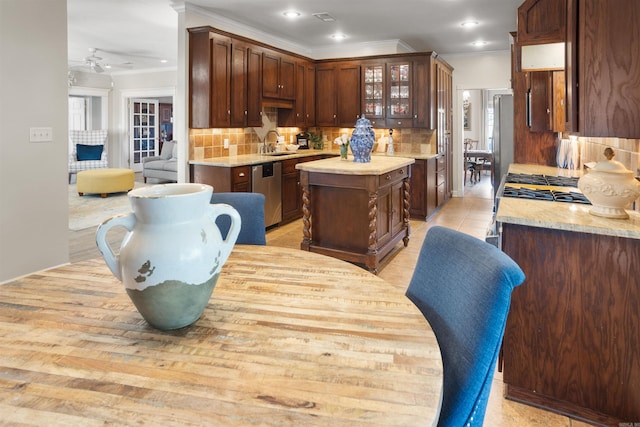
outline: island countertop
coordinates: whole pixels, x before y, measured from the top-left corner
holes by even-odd
[[[630,219],[613,219],[596,216],[589,213],[591,206],[575,203],[545,201],[502,197],[497,203],[498,207],[496,215],[496,222],[505,223],[594,234],[640,239],[640,213],[627,208]],[[542,174],[552,176],[581,176],[583,172],[576,170],[571,170],[539,165],[512,164],[509,169],[509,173]]]
[[[321,155],[326,156],[339,156],[339,151],[334,151],[309,149],[307,150],[298,150],[294,152],[283,152],[275,154],[246,154],[234,156],[230,156],[218,157],[200,160],[194,160],[188,161],[190,165],[214,166],[219,167],[232,167],[253,165],[270,162]],[[397,157],[413,159],[430,159],[438,156],[438,154],[428,153],[429,154],[401,151],[397,151],[394,155],[390,156],[383,153],[373,153],[371,157]]]
[[[318,173],[327,173],[343,175],[380,175],[397,169],[415,163],[415,159],[406,157],[392,156],[377,156],[373,155],[370,163],[357,163],[353,161],[353,157],[349,156],[347,160],[343,160],[337,157],[297,164],[296,169],[309,172]]]

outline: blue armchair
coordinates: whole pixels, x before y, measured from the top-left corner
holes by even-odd
[[[440,347],[443,366],[443,383],[437,427],[482,426],[497,358],[500,350],[513,289],[524,281],[525,275],[514,261],[495,247],[479,239],[451,229],[435,226],[429,230],[422,247],[407,293],[410,300],[418,307],[432,327]]]
[[[242,223],[241,228],[236,243],[239,244],[266,245],[266,232],[264,214],[265,195],[258,193],[236,192],[221,193],[213,192],[210,203],[215,204],[223,203],[234,207],[240,215]],[[218,216],[216,223],[220,229],[223,238],[225,239],[231,224],[231,219],[227,216]]]

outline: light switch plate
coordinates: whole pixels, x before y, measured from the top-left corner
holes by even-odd
[[[29,131],[29,138],[30,142],[52,142],[52,127],[31,127]]]
[[[229,148],[229,139],[225,138],[223,142],[224,148],[227,149]]]

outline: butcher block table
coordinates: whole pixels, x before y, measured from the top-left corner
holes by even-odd
[[[358,267],[336,259],[304,251],[274,247],[237,245],[224,267],[207,309],[195,324],[177,331],[165,332],[149,327],[130,301],[124,289],[100,258],[40,272],[0,285],[0,424],[63,425],[251,426],[427,426],[437,410],[442,372],[439,349],[429,325],[401,290]]]

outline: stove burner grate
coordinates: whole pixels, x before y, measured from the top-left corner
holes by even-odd
[[[534,174],[520,174],[508,173],[506,180],[507,183],[535,185],[545,185],[563,187],[573,187],[577,189],[578,177],[572,177],[550,176]]]
[[[510,187],[508,186],[504,188],[503,197],[541,200],[563,202],[569,202],[585,204],[591,204],[587,198],[583,194],[576,192],[541,189],[534,189],[518,187]]]

